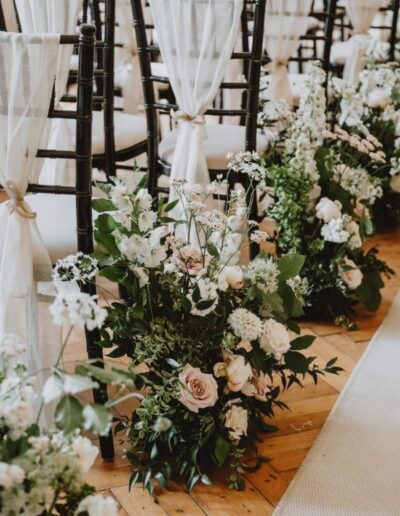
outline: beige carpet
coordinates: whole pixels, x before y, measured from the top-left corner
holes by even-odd
[[[400,516],[400,294],[398,294],[384,322],[374,337],[357,367],[354,371],[321,432],[275,511],[273,516]]]

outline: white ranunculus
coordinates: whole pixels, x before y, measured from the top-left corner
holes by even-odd
[[[243,277],[243,273],[240,267],[236,266],[227,266],[221,271],[219,275],[218,280],[219,290],[225,291],[229,288],[236,290],[242,288],[244,283]]]
[[[263,331],[259,340],[260,346],[265,352],[274,356],[279,361],[285,353],[290,349],[290,339],[289,332],[283,324],[279,323],[272,319],[266,320],[263,325]]]
[[[25,477],[25,472],[20,466],[3,462],[0,462],[0,484],[3,488],[7,489],[11,488],[15,484],[22,483]]]
[[[337,219],[341,217],[341,207],[340,203],[332,201],[326,197],[322,197],[316,206],[316,217],[322,220],[326,223],[329,223],[333,219]]]
[[[81,470],[82,474],[84,474],[88,472],[92,466],[98,454],[98,448],[92,444],[90,440],[85,437],[79,436],[75,438],[72,444],[72,449],[77,458],[77,462]]]
[[[391,177],[390,184],[391,189],[395,192],[400,193],[400,173]]]
[[[99,494],[88,496],[81,501],[75,514],[78,515],[86,512],[89,516],[117,516],[117,505],[114,499],[110,497],[106,498]]]
[[[386,92],[384,88],[376,88],[369,93],[367,102],[369,107],[373,109],[383,109],[389,105],[391,101],[390,95]]]
[[[343,264],[347,270],[344,270],[342,266],[341,273],[340,273],[343,280],[347,286],[350,290],[354,290],[358,288],[362,283],[363,275],[361,271],[357,266],[354,261],[346,257]]]
[[[229,430],[229,436],[231,439],[236,441],[240,439],[243,435],[247,435],[248,421],[248,415],[247,410],[240,406],[233,404],[225,414],[225,425]]]
[[[219,377],[227,377],[227,386],[230,391],[235,392],[240,391],[252,375],[252,371],[250,363],[246,362],[243,356],[226,353],[224,357],[224,362],[220,362],[214,365],[214,376]]]

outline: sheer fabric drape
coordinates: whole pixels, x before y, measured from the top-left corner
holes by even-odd
[[[344,0],[344,5],[348,16],[354,29],[352,38],[350,39],[351,43],[350,53],[346,61],[343,74],[344,79],[353,85],[357,85],[359,81],[359,73],[364,69],[366,53],[371,37],[368,33],[373,20],[381,7],[387,4],[387,0]]]
[[[271,74],[270,91],[270,96],[271,100],[284,99],[292,104],[292,95],[288,75],[288,62],[290,57],[295,53],[298,48],[301,36],[306,33],[308,24],[308,18],[313,0],[268,0],[266,8],[264,39],[266,49],[271,61],[269,65],[269,70]]]
[[[82,0],[15,0],[16,5],[23,33],[30,33],[75,34],[79,12],[82,6]],[[40,179],[40,183],[56,185],[73,186],[75,182],[74,165],[72,161],[57,159],[57,160],[44,160]],[[51,149],[65,149],[72,150],[74,146],[74,135],[67,120],[61,119],[56,119],[47,121],[48,140],[47,147]],[[73,45],[60,45],[59,50],[55,88],[56,104],[60,101],[66,90],[70,66],[70,62],[73,49]]]
[[[130,0],[118,0],[116,3],[116,20],[118,24],[116,28],[116,42],[122,43],[124,47],[115,49],[115,74],[118,79],[116,82],[122,86],[123,107],[124,111],[131,114],[137,114],[140,102],[143,97],[141,74],[135,35],[133,28],[133,20],[132,9]]]
[[[158,36],[161,53],[166,66],[171,84],[179,109],[175,116],[176,121],[180,126],[171,169],[171,183],[178,179],[185,179],[188,183],[208,184],[209,176],[203,144],[206,134],[203,115],[216,96],[223,78],[226,74],[233,49],[237,39],[243,0],[151,0],[152,15]],[[170,198],[175,199],[174,190],[171,186]]]
[[[37,371],[52,364],[54,355],[58,353],[57,334],[48,335],[52,341],[46,341],[39,328],[39,307],[38,283],[51,281],[51,262],[38,230],[35,217],[24,197],[29,183],[37,183],[39,171],[36,155],[45,126],[57,67],[59,40],[58,35],[30,35],[0,32],[0,181],[11,199],[0,205],[0,337],[6,333],[17,333],[27,345],[27,364],[30,371]]]

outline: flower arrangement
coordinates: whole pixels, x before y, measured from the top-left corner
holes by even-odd
[[[1,436],[0,455],[0,511],[2,515],[9,516],[18,514],[41,515],[93,515],[106,514],[112,516],[117,514],[115,501],[94,494],[94,489],[84,481],[84,477],[91,467],[98,453],[97,447],[93,445],[89,439],[80,435],[80,427],[104,433],[110,431],[111,417],[105,408],[88,404],[81,412],[81,419],[72,417],[77,412],[71,408],[81,403],[72,395],[95,385],[87,376],[69,375],[56,369],[54,375],[47,380],[44,391],[44,400],[48,402],[62,395],[62,389],[52,390],[54,386],[64,386],[64,394],[56,408],[54,428],[45,431],[41,427],[40,420],[43,406],[35,382],[38,376],[28,374],[22,360],[25,349],[22,343],[14,335],[5,335],[0,344],[0,432]]]
[[[380,181],[382,189],[382,195],[373,206],[372,215],[378,226],[387,228],[399,223],[400,219],[400,71],[398,63],[371,64],[360,73],[360,84],[357,89],[345,83],[342,79],[334,78],[332,82],[336,105],[336,117],[343,128],[356,135],[374,137],[379,141],[386,158],[380,166],[369,170],[371,177]]]
[[[374,204],[382,195],[381,179],[375,173],[386,161],[380,142],[370,133],[363,137],[356,134],[350,134],[341,127],[327,129],[325,92],[323,86],[325,74],[318,64],[312,63],[308,67],[308,79],[294,122],[282,130],[277,129],[273,148],[269,149],[265,157],[256,159],[258,166],[257,175],[250,169],[243,155],[233,163],[235,169],[251,175],[258,182],[262,200],[267,199],[265,213],[276,222],[277,230],[275,237],[278,255],[292,251],[298,252],[307,257],[300,276],[308,281],[307,303],[305,310],[308,315],[334,318],[340,324],[352,327],[353,306],[361,303],[371,310],[377,310],[381,300],[380,290],[383,286],[382,275],[390,275],[392,271],[378,258],[376,249],[363,250],[363,241],[375,231],[370,213]]]
[[[262,253],[246,265],[240,265],[241,252],[251,241],[262,242],[269,236],[256,228],[256,223],[247,220],[246,191],[233,191],[225,212],[213,209],[213,196],[223,185],[221,180],[205,187],[178,182],[174,183],[177,199],[169,204],[161,200],[156,211],[152,209],[152,199],[145,190],[145,178],[131,191],[119,180],[102,187],[107,197],[92,201],[99,214],[94,226],[98,249],[92,258],[96,260],[100,275],[118,284],[125,300],[109,300],[106,323],[101,331],[101,347],[110,350],[109,357],[129,357],[131,363],[126,373],[133,371],[140,404],[130,417],[120,417],[116,429],[128,439],[126,456],[133,468],[131,485],[139,481],[152,493],[154,479],[164,486],[174,477],[185,481],[190,491],[197,482],[211,483],[206,471],[210,466],[221,467],[229,461],[233,470],[228,482],[232,488],[244,488],[245,451],[255,446],[260,432],[273,429],[264,419],[272,416],[276,407],[286,407],[279,397],[282,390],[300,382],[305,375],[310,375],[316,383],[320,374],[340,372],[333,359],[322,368],[301,352],[312,344],[313,336],[300,336],[299,327],[288,317],[302,314],[305,281],[298,277],[305,258],[293,253],[277,259]],[[73,257],[56,269],[57,281],[72,280],[66,272],[72,270],[78,259]]]

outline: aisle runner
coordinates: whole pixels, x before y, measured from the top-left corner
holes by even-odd
[[[389,516],[400,515],[400,294],[398,294],[387,317],[374,337],[361,361],[353,373],[320,434],[275,512],[273,516]]]

